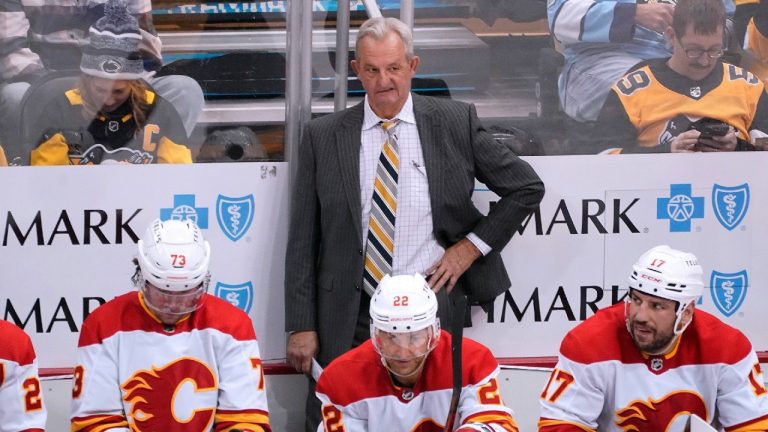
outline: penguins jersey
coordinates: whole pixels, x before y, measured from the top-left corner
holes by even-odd
[[[258,345],[251,321],[245,313],[219,298],[206,294],[202,306],[173,327],[165,326],[150,313],[138,292],[130,292],[114,299],[96,309],[84,322],[79,339],[72,394],[71,431],[196,432],[224,432],[236,429],[247,432],[270,432],[263,370]]]
[[[569,332],[561,344],[559,360],[541,395],[540,432],[595,431],[683,431],[689,413],[695,414],[709,423],[717,420],[727,432],[768,431],[768,400],[759,363],[750,343],[742,333],[703,311],[696,309],[693,321],[683,333],[670,353],[662,356],[650,356],[640,352],[634,344],[625,324],[624,304],[620,303],[602,310]]]
[[[96,113],[96,118],[85,120],[83,116],[84,102],[79,89],[75,88],[67,91],[62,97],[56,99],[44,112],[41,120],[47,124],[48,130],[31,153],[31,165],[88,165],[116,163],[141,164],[162,163],[192,163],[191,151],[185,144],[188,140],[181,120],[175,109],[165,100],[150,90],[146,90],[145,101],[148,107],[148,115],[143,128],[136,133],[136,124],[129,99],[111,114]]]
[[[0,144],[0,167],[3,167],[8,165],[5,153],[3,148]]]
[[[753,74],[737,66],[720,62],[708,76],[700,81],[694,81],[673,71],[667,64],[667,59],[656,59],[638,64],[614,85],[598,120],[598,129],[605,132],[605,146],[620,147],[628,151],[669,151],[672,139],[686,130],[691,123],[707,116],[735,127],[739,139],[754,144],[754,137],[763,137],[768,130],[768,97],[765,93],[763,83]]]
[[[25,332],[15,325],[0,319],[0,432],[31,432],[44,431],[47,417],[39,378],[36,357],[30,338]]]
[[[451,356],[450,335],[443,330],[438,344],[426,359],[420,378],[414,388],[405,388],[395,385],[370,340],[336,359],[323,371],[317,384],[317,395],[322,404],[322,423],[317,431],[336,432],[438,432],[443,431],[452,395]],[[456,415],[456,428],[473,423],[483,425],[492,432],[518,432],[511,409],[505,407],[500,396],[497,378],[499,367],[494,357],[485,346],[464,337],[462,362],[463,376],[463,387]]]

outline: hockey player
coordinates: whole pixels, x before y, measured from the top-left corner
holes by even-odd
[[[115,298],[95,310],[83,323],[78,346],[78,362],[74,374],[71,431],[109,430],[151,432],[199,432],[240,430],[250,432],[270,432],[263,372],[258,345],[251,321],[247,315],[227,302],[206,293],[209,281],[210,246],[192,221],[155,220],[139,241],[136,270],[132,279],[138,290]]]
[[[768,397],[757,357],[750,343],[742,333],[703,311],[695,311],[695,303],[703,291],[702,269],[695,256],[663,245],[655,247],[644,253],[633,267],[629,280],[630,292],[624,304],[617,304],[602,310],[569,332],[561,344],[559,360],[541,395],[540,432],[599,431],[683,431],[689,414],[695,414],[710,423],[717,422],[730,432],[768,431]]]
[[[678,0],[673,17],[673,26],[666,31],[667,42],[673,47],[672,57],[637,64],[613,86],[598,120],[598,129],[603,132],[606,140],[594,140],[599,147],[621,147],[630,152],[677,152],[755,150],[755,138],[765,137],[768,130],[768,97],[765,93],[763,83],[753,74],[737,66],[722,62],[725,10],[721,0]]]
[[[36,432],[45,430],[47,414],[43,398],[35,352],[29,337],[25,332],[15,325],[0,319],[0,432]]]
[[[442,431],[449,408],[452,391],[450,334],[440,330],[436,296],[420,274],[383,277],[370,302],[371,338],[360,346],[335,359],[323,372],[318,381],[317,394],[322,403],[322,423],[317,431],[339,431],[372,432],[411,431],[415,432]],[[464,337],[463,342],[463,387],[456,416],[457,431],[466,432],[476,431],[497,432],[518,430],[511,409],[505,407],[500,397],[497,379],[499,368],[495,359],[487,347]]]

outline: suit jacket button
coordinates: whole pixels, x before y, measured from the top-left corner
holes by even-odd
[[[360,291],[360,286],[358,285],[356,285],[355,288],[357,291]]]
[[[362,255],[363,254],[363,250],[358,250],[359,255]]]

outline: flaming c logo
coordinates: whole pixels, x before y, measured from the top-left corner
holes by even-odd
[[[658,400],[635,401],[616,412],[618,419],[616,425],[626,431],[635,431],[639,432],[650,431],[666,431],[674,423],[675,419],[684,414],[695,414],[704,419],[708,417],[705,403],[698,394],[688,391],[682,391],[669,394]]]
[[[173,413],[174,403],[179,389],[185,382],[191,382],[196,393],[212,391],[217,391],[217,384],[216,379],[208,367],[196,359],[182,358],[171,363],[161,368],[154,368],[150,371],[146,370],[140,370],[122,384],[125,401],[133,405],[128,415],[133,419],[134,425],[132,430],[139,432],[161,431],[172,432],[200,432],[208,430],[213,419],[215,409],[209,408],[194,410],[192,415],[186,419],[178,419]]]

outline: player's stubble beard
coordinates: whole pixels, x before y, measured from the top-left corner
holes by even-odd
[[[642,351],[649,354],[658,354],[672,343],[675,337],[675,336],[671,329],[667,332],[660,332],[658,328],[649,326],[647,323],[641,323],[653,333],[652,341],[646,343],[642,343],[637,339],[635,326],[637,322],[636,320],[630,320],[630,333],[633,341],[637,348]]]

